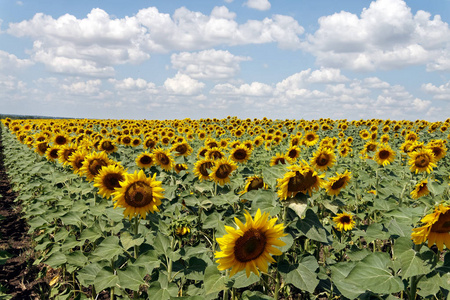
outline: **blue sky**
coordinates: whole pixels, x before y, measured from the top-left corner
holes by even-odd
[[[84,118],[134,119],[224,118],[229,115],[242,118],[303,119],[331,118],[336,119],[424,119],[432,121],[445,120],[450,114],[450,0],[379,0],[305,1],[295,0],[125,1],[111,0],[67,1],[1,0],[0,5],[0,112],[5,113]]]

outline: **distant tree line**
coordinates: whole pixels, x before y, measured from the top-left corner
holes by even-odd
[[[0,119],[10,118],[11,119],[70,119],[72,118],[60,117],[55,117],[43,116],[25,115],[6,114],[0,114]]]

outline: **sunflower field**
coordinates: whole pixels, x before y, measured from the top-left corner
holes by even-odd
[[[4,119],[1,124],[6,168],[21,205],[37,255],[36,264],[44,264],[54,275],[49,284],[48,298],[58,299],[163,299],[450,299],[450,161],[446,145],[450,137],[450,118],[443,122],[379,120],[296,120],[242,119],[229,117],[224,119],[170,120]]]

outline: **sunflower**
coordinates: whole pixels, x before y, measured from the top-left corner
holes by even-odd
[[[383,145],[379,147],[375,154],[374,159],[379,165],[385,166],[390,164],[394,161],[396,153],[391,148],[388,144],[383,144]]]
[[[200,181],[207,180],[208,180],[211,178],[209,177],[210,171],[207,170],[210,170],[214,165],[214,161],[207,159],[204,159],[197,161],[194,166],[194,174],[198,177]]]
[[[112,153],[118,150],[117,146],[112,140],[108,139],[102,139],[99,143],[98,149],[107,153]]]
[[[338,215],[332,219],[335,223],[336,224],[335,227],[338,231],[347,231],[352,230],[355,224],[355,222],[352,215],[348,213],[345,212],[343,213],[336,214]]]
[[[413,190],[410,194],[413,199],[417,199],[430,193],[429,192],[427,185],[429,180],[425,179],[416,184]]]
[[[285,155],[285,154],[278,153],[277,152],[275,156],[271,158],[270,165],[270,166],[274,166],[280,164],[281,164],[285,165],[288,160],[288,159]]]
[[[151,150],[155,147],[157,143],[157,139],[155,137],[151,136],[152,137],[147,137],[144,142],[143,145],[144,149],[148,149]]]
[[[205,155],[206,158],[213,160],[219,160],[225,157],[225,155],[221,150],[221,149],[217,147],[213,147],[208,150],[207,151]]]
[[[236,161],[234,162],[244,163],[248,161],[251,155],[252,151],[247,148],[244,144],[240,144],[242,145],[239,145],[235,148],[231,150],[230,155],[231,160]]]
[[[334,150],[332,150],[328,148],[319,148],[314,154],[310,162],[312,166],[316,169],[320,171],[324,171],[328,168],[333,166],[336,161],[335,155],[333,151]]]
[[[160,167],[166,171],[168,171],[172,170],[174,164],[174,160],[171,156],[169,150],[165,150],[161,148],[157,148],[153,150],[153,156],[155,160],[155,163],[159,165]]]
[[[295,165],[287,167],[290,171],[287,172],[282,179],[277,179],[277,186],[278,190],[277,193],[280,199],[285,200],[289,197],[293,197],[300,192],[304,194],[308,193],[311,197],[312,191],[317,191],[323,184],[323,180],[324,174],[320,175],[312,168],[305,162],[300,165]]]
[[[364,129],[360,131],[359,134],[361,138],[361,139],[366,140],[370,137],[370,134],[368,130]]]
[[[61,146],[66,144],[70,142],[70,140],[68,136],[64,134],[57,134],[52,138],[52,142],[56,145]]]
[[[430,247],[435,243],[440,251],[442,252],[444,243],[449,250],[450,248],[450,205],[441,204],[434,208],[434,212],[427,215],[420,220],[424,225],[420,227],[412,229],[413,233],[411,234],[411,238],[415,244],[421,244],[428,240],[428,247]]]
[[[153,154],[150,153],[146,151],[145,151],[140,154],[139,154],[135,160],[136,164],[141,168],[147,168],[151,167],[154,163],[154,159]]]
[[[221,250],[215,253],[215,258],[219,264],[218,269],[221,270],[231,269],[230,277],[240,271],[245,270],[248,278],[251,271],[259,277],[259,268],[263,273],[268,273],[268,263],[273,263],[276,261],[270,255],[282,255],[282,252],[273,246],[283,246],[286,244],[279,238],[288,235],[284,233],[284,224],[276,224],[278,219],[275,217],[270,219],[267,212],[262,214],[259,208],[253,220],[248,211],[245,211],[245,217],[246,221],[244,225],[239,219],[234,218],[237,225],[236,229],[230,226],[225,226],[227,234],[220,238],[216,238]]]
[[[116,188],[120,188],[120,182],[124,181],[126,172],[122,166],[118,164],[112,164],[101,168],[97,176],[94,177],[94,183],[93,185],[99,189],[98,194],[107,199],[110,198],[112,193],[114,193]]]
[[[122,137],[120,141],[123,145],[127,146],[131,145],[132,141],[131,136],[127,135],[126,135]]]
[[[54,162],[58,160],[59,156],[58,155],[59,149],[60,151],[60,146],[58,145],[54,145],[49,147],[48,147],[46,151],[45,155],[47,159],[47,160],[52,161]]]
[[[319,141],[319,137],[315,132],[311,131],[306,133],[303,139],[303,143],[308,147],[313,146]]]
[[[44,156],[46,154],[47,150],[49,147],[48,142],[44,140],[45,141],[36,141],[34,145],[35,149],[33,150],[41,156]]]
[[[240,192],[240,194],[244,194],[252,190],[258,190],[262,188],[267,189],[268,187],[269,186],[265,183],[264,182],[263,178],[259,176],[251,176],[246,179],[246,183],[244,188],[243,191]]]
[[[160,205],[164,190],[161,186],[161,181],[155,181],[156,173],[151,177],[147,177],[141,169],[138,174],[137,170],[132,174],[125,173],[125,180],[120,182],[120,188],[116,188],[116,192],[112,194],[114,198],[112,200],[114,203],[114,208],[121,207],[125,207],[124,216],[128,216],[130,219],[138,214],[141,218],[145,218],[148,212],[154,213],[155,211],[159,211],[158,206]]]
[[[436,162],[442,159],[446,155],[447,149],[445,145],[442,140],[435,140],[429,143],[428,143],[426,147],[432,150],[433,154],[434,154],[435,160]]]
[[[171,149],[174,152],[175,156],[189,156],[193,151],[192,147],[186,142],[178,142],[174,144],[173,145]]]
[[[216,161],[214,167],[213,167],[209,176],[213,181],[223,186],[225,183],[230,182],[230,176],[233,171],[237,169],[237,166],[232,160],[224,158],[223,159]]]
[[[70,145],[66,144],[66,145],[61,146],[59,151],[58,154],[58,158],[59,162],[63,164],[65,166],[70,164],[69,158],[77,149],[77,147],[75,145],[71,144]]]
[[[188,166],[185,164],[175,164],[175,167],[174,168],[177,173],[179,173],[184,170],[188,170]]]
[[[69,158],[69,163],[72,168],[74,173],[79,175],[81,176],[83,175],[81,169],[83,165],[83,162],[88,154],[87,150],[83,148],[78,148]]]
[[[347,170],[342,174],[336,173],[336,177],[330,177],[326,183],[324,185],[325,189],[326,187],[326,192],[330,195],[338,195],[342,189],[346,187],[349,182],[351,178],[351,174],[352,173]]]
[[[341,146],[343,147],[339,147],[338,152],[341,157],[346,157],[352,150],[351,148],[346,146]]]
[[[80,169],[81,174],[85,176],[88,181],[93,181],[94,177],[97,176],[101,168],[110,164],[111,164],[111,161],[107,156],[106,152],[102,151],[103,152],[93,152],[85,157],[82,167]]]
[[[419,172],[425,172],[430,173],[433,169],[433,167],[438,167],[435,163],[434,155],[431,149],[426,148],[419,151],[416,151],[409,153],[410,160],[409,161],[410,168],[411,172],[415,171],[416,175]]]
[[[300,155],[301,150],[299,147],[295,146],[290,146],[287,151],[285,156],[291,164],[295,163],[295,162]]]

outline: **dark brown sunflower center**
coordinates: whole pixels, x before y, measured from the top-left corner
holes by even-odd
[[[264,252],[266,245],[266,237],[264,233],[257,229],[252,228],[244,233],[244,235],[236,240],[234,250],[234,254],[236,258],[239,262],[246,262],[251,261],[256,259]]]
[[[381,150],[379,153],[379,158],[383,160],[388,159],[390,156],[390,152],[387,150]]]
[[[184,144],[180,144],[182,145],[178,145],[175,149],[175,151],[176,151],[180,154],[182,155],[186,153],[188,149],[186,145]]]
[[[55,143],[59,145],[63,145],[67,143],[67,139],[63,136],[57,136],[55,140]]]
[[[109,141],[104,141],[103,143],[102,141],[101,148],[106,151],[110,151],[114,150],[114,145]]]
[[[186,170],[187,168],[182,164],[176,164],[175,169],[179,171]]]
[[[415,165],[420,168],[428,167],[430,160],[428,156],[426,155],[420,154],[422,155],[418,155],[415,160]]]
[[[349,216],[345,215],[343,216],[339,219],[340,223],[345,224],[350,224],[351,222],[351,218]]]
[[[263,179],[261,178],[254,178],[251,182],[249,186],[248,187],[248,191],[255,190],[259,190],[257,189],[263,188],[264,184]]]
[[[199,154],[200,156],[205,157],[206,153],[208,150],[209,149],[202,149]]]
[[[82,167],[84,159],[83,157],[79,157],[81,158],[77,158],[74,163],[74,164],[78,170],[79,169]]]
[[[150,164],[152,162],[152,158],[150,157],[151,156],[145,155],[141,157],[140,160],[141,164],[146,165]]]
[[[158,153],[158,161],[163,165],[168,165],[170,162],[170,160],[168,156],[163,153]]]
[[[306,135],[306,140],[309,141],[310,141],[310,142],[315,140],[315,136],[311,134],[307,134],[309,135]]]
[[[38,148],[41,153],[45,153],[48,147],[48,144],[46,143],[40,143],[39,145],[38,143]]]
[[[215,142],[211,142],[206,145],[210,148],[218,147],[218,144]]]
[[[433,146],[432,151],[435,156],[435,157],[439,157],[443,151],[440,147],[434,147]]]
[[[438,221],[432,225],[431,230],[431,232],[442,233],[450,233],[450,211],[448,211],[445,213],[440,215]]]
[[[223,155],[220,151],[213,151],[209,154],[209,158],[213,159],[215,160],[220,159],[224,156]]]
[[[58,149],[52,149],[49,154],[50,157],[54,159],[57,159],[58,157]]]
[[[155,147],[156,143],[155,141],[151,140],[147,140],[145,144],[147,148],[150,148],[151,149]]]
[[[90,161],[88,169],[89,169],[89,173],[94,176],[98,175],[98,174],[100,170],[103,166],[107,166],[107,163],[102,159],[92,159],[94,160]]]
[[[66,161],[67,161],[72,154],[77,150],[74,149],[68,149],[64,151],[63,156]]]
[[[340,178],[335,182],[331,185],[331,189],[333,190],[337,190],[344,186],[345,182],[346,184],[346,179],[347,178],[344,177]]]
[[[125,144],[130,144],[131,143],[131,139],[128,137],[123,137],[122,142]]]
[[[330,159],[328,154],[324,153],[322,153],[317,157],[316,162],[318,166],[326,166],[329,162]]]
[[[297,171],[295,176],[289,179],[288,186],[288,192],[296,192],[305,191],[313,186],[317,181],[317,180],[316,176],[312,176],[314,172],[310,171],[309,171],[304,175]]]
[[[283,164],[286,164],[286,162],[284,158],[277,158],[274,163],[276,165],[281,164],[285,165]]]
[[[212,163],[210,162],[204,162],[206,163],[202,163],[199,168],[200,173],[204,176],[209,176],[208,168],[209,170],[212,166]]]
[[[291,158],[295,158],[297,155],[297,151],[293,149],[294,150],[290,150],[288,154],[289,157]]]
[[[121,174],[111,173],[112,174],[108,174],[104,177],[103,184],[106,188],[107,189],[111,191],[114,191],[115,188],[119,188],[120,186],[120,181],[123,181],[124,179],[124,178]]]
[[[226,164],[221,164],[223,165],[220,165],[216,172],[216,175],[219,179],[223,179],[227,178],[230,174],[232,170],[232,167],[230,165]]]
[[[141,181],[137,181],[128,186],[124,194],[124,198],[126,202],[129,206],[136,207],[143,207],[149,204],[153,201],[152,194],[152,188],[146,183]]]
[[[370,152],[376,151],[375,150],[377,146],[374,144],[369,144],[367,147],[367,151]]]
[[[240,149],[236,150],[233,154],[233,157],[238,160],[242,160],[246,158],[247,156],[247,151],[246,153],[245,149]]]

